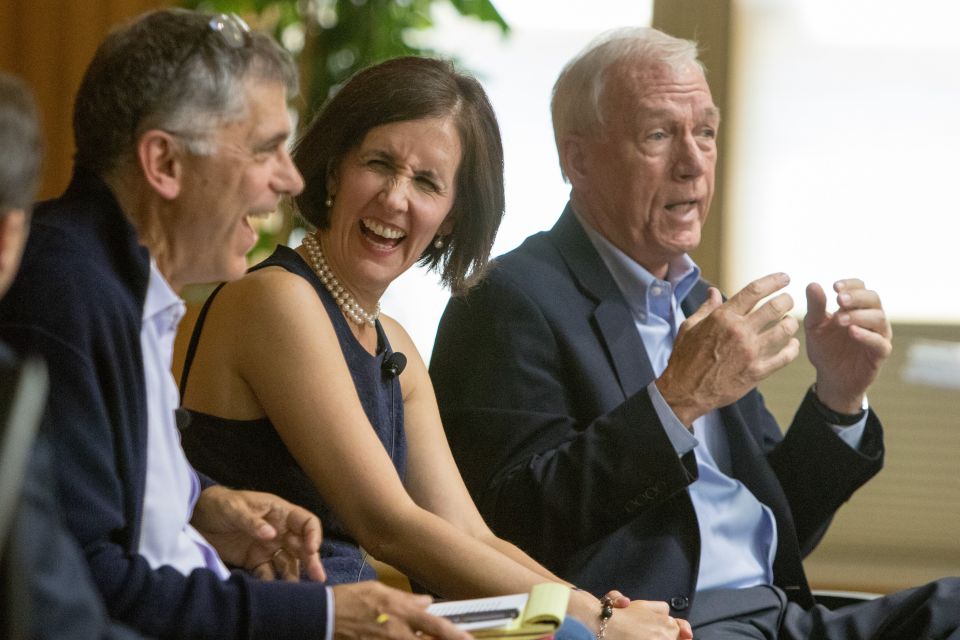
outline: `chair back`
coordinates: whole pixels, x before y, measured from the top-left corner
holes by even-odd
[[[10,548],[9,541],[24,482],[24,475],[46,403],[48,384],[47,369],[38,359],[27,359],[18,367],[0,366],[0,637],[13,640],[27,637],[25,613],[29,606],[24,576],[12,567],[16,560]]]

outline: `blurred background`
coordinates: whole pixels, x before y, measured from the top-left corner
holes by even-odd
[[[297,58],[302,78],[301,97],[291,105],[299,122],[307,122],[329,93],[360,67],[389,57],[411,53],[451,57],[483,82],[500,119],[506,155],[507,212],[493,254],[509,251],[531,233],[551,227],[569,194],[557,166],[549,115],[550,88],[563,64],[600,32],[617,26],[650,25],[700,42],[714,96],[723,113],[717,195],[697,258],[708,278],[731,294],[756,277],[776,270],[790,273],[797,314],[804,313],[804,285],[857,275],[879,292],[894,323],[895,351],[869,398],[887,426],[887,468],[840,511],[831,532],[806,563],[815,587],[889,591],[960,572],[960,468],[960,298],[950,290],[960,227],[960,198],[950,190],[958,182],[960,138],[960,43],[953,31],[960,18],[960,5],[950,0],[433,0],[183,0],[182,6],[239,13],[256,28],[272,32]],[[37,93],[47,139],[42,197],[57,195],[69,181],[73,150],[71,122],[72,99],[84,69],[103,35],[114,25],[147,10],[178,3],[159,0],[0,0],[0,68],[23,77]],[[432,274],[413,269],[389,289],[382,306],[408,329],[426,359],[447,297]],[[774,413],[785,426],[814,373],[803,358],[761,385]],[[280,212],[264,223],[251,263],[263,258],[277,242],[298,243],[300,232],[289,213]],[[186,293],[194,310],[209,289],[199,288]]]

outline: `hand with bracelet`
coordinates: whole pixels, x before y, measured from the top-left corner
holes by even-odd
[[[574,614],[594,632],[598,640],[615,640],[619,638],[640,638],[645,640],[665,638],[681,640],[692,640],[693,636],[691,628],[687,620],[669,617],[669,604],[659,601],[631,600],[616,590],[611,590],[599,600],[580,590],[573,595],[575,599],[581,594],[592,601],[591,606],[592,613],[584,614],[578,606]],[[570,611],[575,610],[572,601]]]

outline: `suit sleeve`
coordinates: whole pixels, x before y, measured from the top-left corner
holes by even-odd
[[[794,522],[802,556],[809,554],[821,540],[837,510],[864,484],[882,468],[884,456],[882,425],[873,410],[869,411],[863,437],[858,449],[851,448],[831,428],[815,408],[808,393],[801,403],[785,436],[781,438],[778,430],[767,439],[768,460],[776,475],[787,499]],[[753,392],[760,403],[756,410],[768,416],[766,423],[776,425],[764,406],[758,393]]]
[[[12,574],[22,576],[29,595],[29,608],[19,613],[25,617],[29,629],[27,637],[46,638],[62,637],[68,631],[73,638],[141,637],[110,623],[100,597],[90,579],[88,566],[75,542],[62,525],[60,518],[62,510],[57,500],[55,488],[55,471],[49,445],[40,433],[30,460],[24,480],[23,498],[15,515],[9,561],[16,564]]]
[[[127,463],[121,451],[125,425],[111,425],[92,362],[62,340],[34,326],[9,324],[3,327],[4,336],[22,348],[27,345],[47,358],[50,375],[50,399],[43,429],[52,442],[65,523],[85,556],[92,579],[111,617],[150,637],[177,637],[242,638],[251,637],[295,638],[307,636],[323,637],[326,621],[326,591],[322,585],[311,583],[262,583],[239,571],[223,582],[214,572],[200,568],[185,576],[169,566],[153,569],[143,557],[130,551],[129,534],[132,524],[126,521],[125,503],[139,498],[133,488],[122,485],[117,467]]]
[[[612,532],[687,486],[695,477],[695,467],[678,458],[659,421],[646,389],[636,393],[608,412],[579,416],[582,407],[591,403],[593,381],[586,381],[571,350],[576,350],[578,339],[562,332],[522,290],[493,271],[465,297],[452,298],[441,321],[430,369],[448,439],[467,485],[486,519],[497,533],[515,543],[549,566],[557,566],[564,558]]]

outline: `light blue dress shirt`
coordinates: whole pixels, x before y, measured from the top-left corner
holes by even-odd
[[[693,449],[700,477],[688,489],[700,529],[701,547],[697,591],[720,588],[743,588],[773,583],[773,564],[777,547],[776,523],[772,511],[758,500],[742,483],[731,477],[731,460],[728,441],[721,433],[724,427],[718,411],[714,410],[694,421],[692,433],[681,423],[653,383],[648,386],[648,393],[669,439],[680,457]],[[669,266],[666,280],[657,279],[578,217],[582,226],[619,288],[629,306],[655,375],[659,378],[667,364],[679,327],[685,318],[680,304],[700,278],[700,269],[686,254],[676,258]],[[866,423],[865,415],[860,422],[850,427],[832,427],[850,447],[858,448]]]

